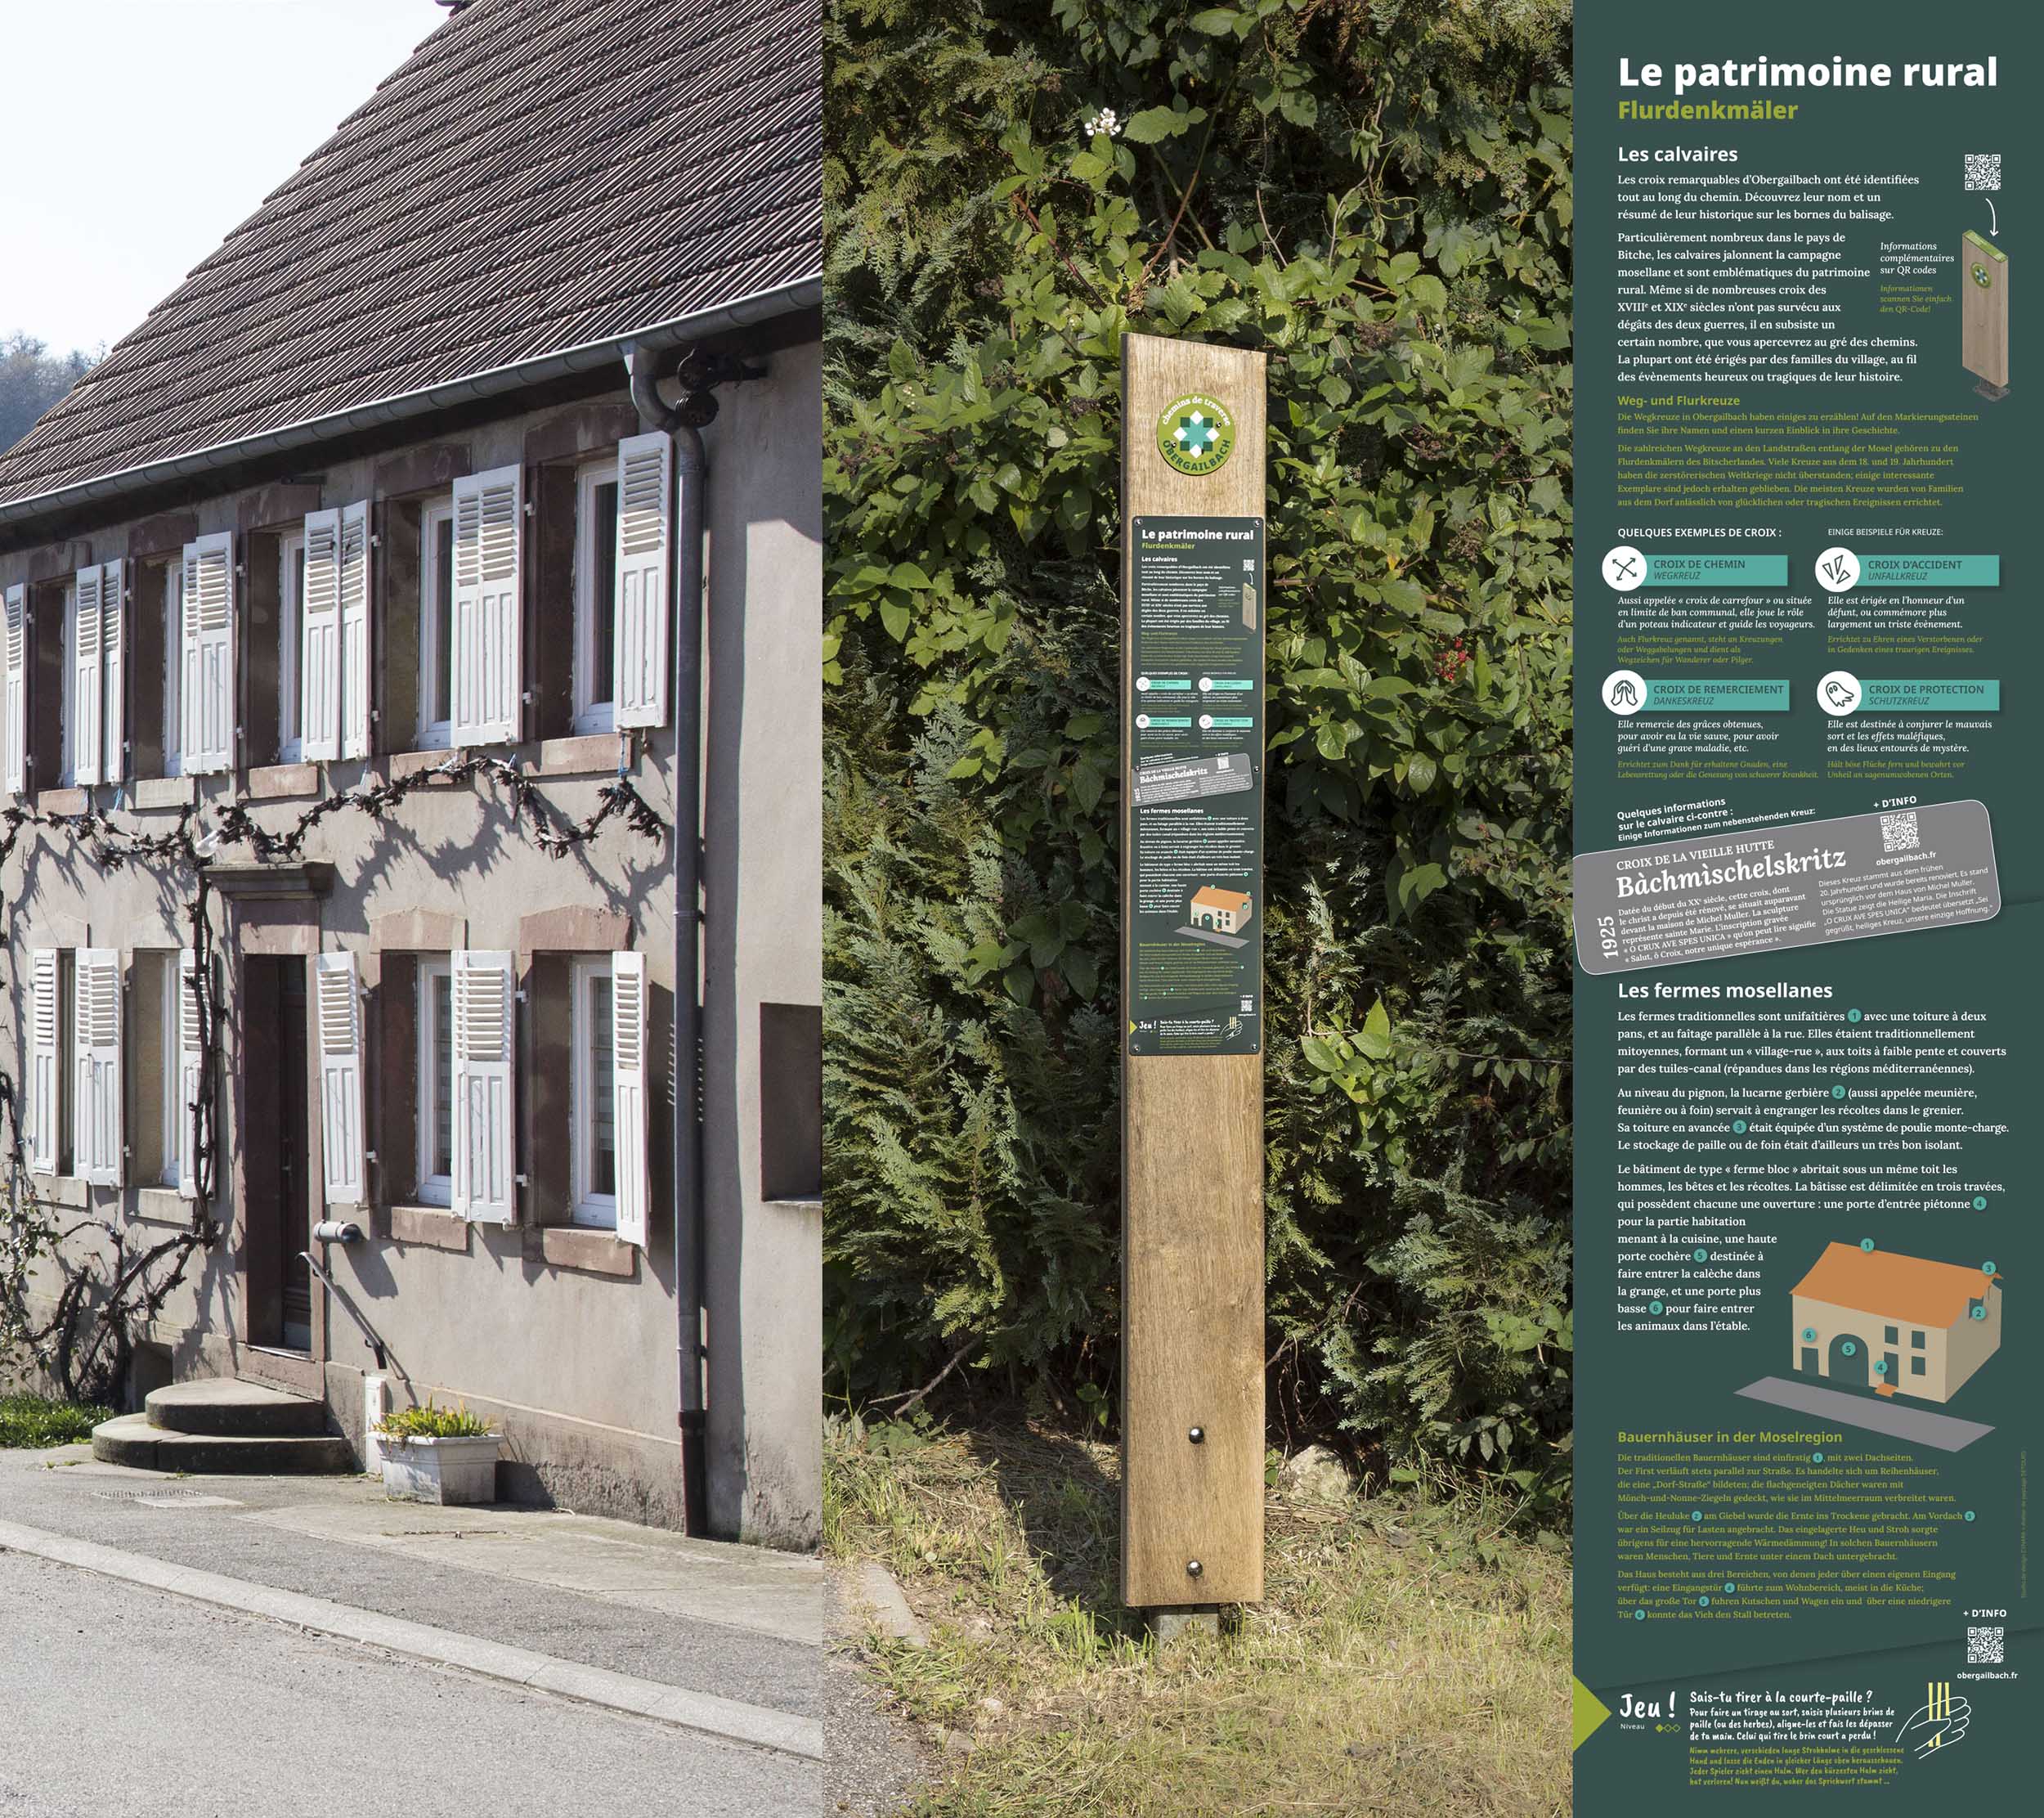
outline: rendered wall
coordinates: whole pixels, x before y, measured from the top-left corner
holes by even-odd
[[[528,1189],[518,1226],[493,1228],[401,1210],[408,1181],[386,1156],[368,1243],[329,1252],[334,1277],[385,1342],[391,1371],[416,1395],[462,1396],[504,1420],[519,1488],[580,1507],[678,1524],[681,1518],[670,1125],[665,1075],[675,976],[671,855],[613,823],[585,853],[554,860],[536,849],[487,785],[424,789],[380,826],[352,813],[323,823],[304,855],[335,869],[324,900],[217,908],[223,956],[352,948],[361,955],[373,1053],[383,1015],[377,926],[421,911],[428,936],[454,925],[467,946],[520,949],[536,924],[622,927],[648,959],[654,1062],[652,1215],[646,1251],[541,1226]],[[713,1529],[781,1545],[813,1545],[819,1521],[819,1216],[814,1205],[769,1205],[758,1198],[758,1002],[819,1002],[820,580],[816,348],[773,353],[767,379],[726,392],[709,445],[705,1029]],[[571,454],[634,429],[623,391],[592,402],[512,416],[158,515],[155,531],[113,522],[65,543],[0,555],[0,586],[219,531],[259,529],[429,478]],[[0,1056],[18,1079],[24,1070],[25,949],[36,945],[178,947],[183,886],[140,869],[109,874],[77,860],[61,838],[31,829],[0,879],[7,963],[0,1000]],[[197,1260],[146,1337],[169,1349],[177,1376],[235,1370],[302,1387],[329,1384],[343,1427],[357,1431],[367,1343],[316,1284],[312,1365],[253,1354],[245,1341],[246,1247],[226,1166],[217,1206],[228,1240]],[[217,809],[247,788],[285,792],[249,805],[266,828],[285,826],[320,793],[441,761],[396,753],[362,761],[89,792],[89,805],[146,835],[173,827],[182,795]],[[563,819],[588,815],[617,765],[618,740],[605,737],[500,748],[541,775],[541,792]],[[188,1211],[173,1192],[39,1181],[47,1200],[123,1220],[131,1247],[170,1235]],[[646,801],[671,823],[672,734],[652,733],[632,775]],[[221,1138],[230,1162],[243,1153],[231,1002]],[[379,1091],[371,1085],[369,1146],[379,1146]],[[59,810],[86,806],[67,792],[43,800]],[[538,609],[571,609],[556,591]]]

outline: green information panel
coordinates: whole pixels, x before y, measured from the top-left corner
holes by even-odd
[[[1127,964],[1130,1054],[1253,1054],[1261,1051],[1264,526],[1259,517],[1150,517],[1133,519],[1131,694],[1128,703],[1132,843]]]

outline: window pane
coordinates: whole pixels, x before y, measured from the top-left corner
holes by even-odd
[[[434,524],[433,671],[428,681],[431,700],[428,717],[437,721],[450,716],[453,617],[455,527],[451,518],[443,518]]]
[[[599,485],[594,490],[593,573],[591,653],[592,671],[586,693],[592,703],[611,700],[614,695],[613,659],[619,491],[615,482]]]
[[[612,981],[607,976],[592,976],[588,983],[591,1049],[589,1072],[593,1102],[589,1109],[590,1150],[589,1192],[607,1196],[616,1192],[616,1149],[613,1042],[612,1038],[614,997]]]
[[[435,975],[431,981],[433,1048],[433,1094],[434,1129],[432,1153],[433,1173],[437,1175],[452,1175],[452,1089],[451,976],[444,972]]]

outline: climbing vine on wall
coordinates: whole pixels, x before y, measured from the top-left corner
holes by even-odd
[[[265,828],[240,801],[209,810],[187,804],[166,832],[147,834],[96,811],[57,815],[19,803],[0,811],[0,875],[30,831],[102,874],[144,868],[182,887],[181,910],[195,954],[194,1005],[201,1057],[192,1131],[193,1211],[187,1228],[134,1248],[119,1218],[54,1205],[39,1194],[29,1162],[24,1104],[17,1080],[0,1063],[0,1143],[4,1145],[6,1227],[0,1232],[0,1369],[26,1364],[73,1400],[110,1402],[120,1397],[136,1330],[155,1317],[197,1255],[217,1246],[222,1228],[213,1212],[217,1155],[221,1003],[211,902],[213,871],[224,853],[241,849],[264,864],[297,860],[320,824],[336,815],[357,813],[381,825],[414,792],[468,783],[500,791],[514,832],[527,832],[540,850],[557,859],[589,845],[614,820],[639,838],[664,844],[669,828],[625,775],[601,788],[598,807],[581,822],[566,822],[539,792],[531,775],[505,759],[472,752],[403,776],[331,792],[307,806],[279,829]],[[38,1272],[53,1266],[60,1279],[51,1309],[38,1317],[31,1295]],[[14,954],[11,913],[0,954]]]

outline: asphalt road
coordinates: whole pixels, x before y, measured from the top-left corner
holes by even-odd
[[[29,1557],[0,1552],[0,1818],[473,1818],[477,1812],[546,1813],[549,1818],[616,1818],[620,1812],[688,1811],[693,1818],[798,1818],[822,1811],[821,1773],[813,1764],[398,1659]]]

